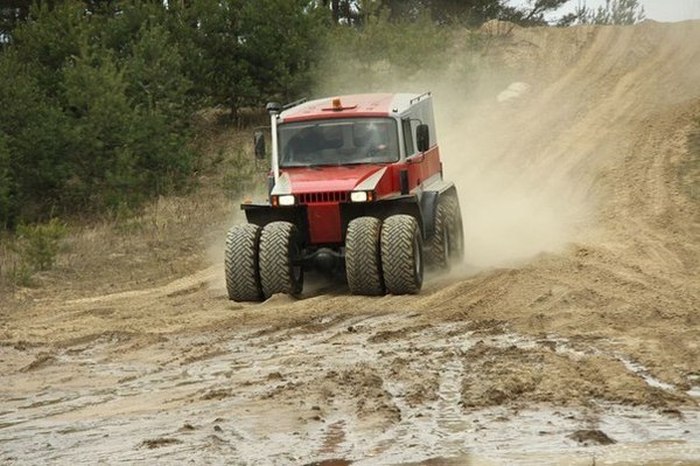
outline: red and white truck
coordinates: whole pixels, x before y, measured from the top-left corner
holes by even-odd
[[[424,264],[439,269],[446,269],[463,258],[463,230],[456,185],[444,179],[435,127],[431,93],[419,94],[363,94],[296,102],[285,107],[272,103],[267,106],[271,121],[271,173],[269,177],[269,195],[266,202],[242,204],[248,223],[232,227],[226,237],[225,266],[227,290],[230,299],[238,301],[259,301],[277,293],[300,295],[305,271],[313,267],[329,273],[344,273],[352,294],[371,295],[419,293],[423,282]],[[256,155],[265,154],[264,139],[258,134],[256,138]]]

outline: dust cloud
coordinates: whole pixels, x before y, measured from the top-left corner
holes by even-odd
[[[543,252],[559,252],[575,239],[582,226],[590,220],[591,208],[590,201],[573,187],[578,183],[575,174],[560,166],[522,135],[546,134],[538,120],[523,121],[512,117],[518,106],[526,105],[530,96],[525,93],[501,103],[497,99],[498,93],[491,90],[470,100],[466,106],[450,100],[453,90],[438,86],[436,94],[437,129],[446,178],[455,182],[458,188],[465,229],[466,263],[476,269],[517,265]]]
[[[494,67],[493,63],[473,63],[463,51],[460,61],[445,63],[442,69],[424,70],[421,75],[402,80],[399,70],[349,77],[346,70],[327,75],[325,82],[319,85],[319,95],[339,93],[338,86],[346,93],[387,92],[433,92],[437,139],[441,150],[445,179],[454,181],[458,189],[465,230],[465,264],[457,273],[472,273],[486,268],[516,266],[543,252],[559,252],[572,242],[590,221],[594,203],[587,196],[586,188],[593,181],[580,179],[584,175],[565,164],[573,158],[543,152],[542,147],[549,147],[540,138],[544,135],[551,135],[551,119],[539,119],[537,113],[555,115],[565,120],[576,112],[575,108],[567,109],[567,101],[554,101],[538,105],[536,112],[524,112],[538,93],[537,83],[520,82],[520,76]]]
[[[206,264],[211,268],[216,269],[217,273],[211,275],[208,280],[207,284],[210,290],[226,290],[226,284],[224,270],[224,260],[226,245],[225,239],[228,231],[232,226],[240,224],[246,223],[246,218],[244,212],[240,209],[240,205],[249,198],[246,196],[242,197],[238,196],[226,202],[229,204],[228,210],[227,220],[216,225],[214,233],[206,244],[205,251]]]

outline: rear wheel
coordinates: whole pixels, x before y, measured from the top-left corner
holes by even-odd
[[[229,231],[226,238],[225,263],[225,271],[226,285],[229,299],[237,301],[260,301],[262,294],[258,263],[258,246],[260,238],[260,229],[257,225],[246,224],[233,226]]]
[[[268,224],[263,228],[260,239],[260,250],[259,255],[260,277],[263,296],[267,298],[277,293],[285,293],[296,296],[301,293],[303,286],[303,271],[301,265],[294,264],[300,255],[300,244],[297,229],[291,222],[273,222]]]
[[[381,269],[380,246],[381,221],[373,217],[361,217],[353,220],[349,223],[346,234],[346,246],[345,255],[347,280],[351,293],[365,295],[381,295],[385,293]]]
[[[450,247],[455,243],[452,238],[454,231],[453,225],[454,221],[454,213],[457,209],[455,200],[450,197],[440,197],[435,215],[433,235],[428,243],[428,253],[427,261],[429,265],[441,270],[449,270],[452,261],[451,258],[453,252]]]
[[[389,217],[384,221],[381,231],[381,260],[386,288],[391,294],[414,294],[419,292],[422,286],[423,278],[423,265],[422,240],[418,223],[414,217],[407,215],[395,215]]]
[[[463,261],[465,248],[464,243],[464,236],[462,216],[458,201],[454,198],[450,198],[453,208],[451,212],[451,217],[449,223],[450,227],[449,244],[449,257],[451,264],[460,263]]]

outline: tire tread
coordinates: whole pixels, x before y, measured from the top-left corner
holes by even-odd
[[[449,270],[451,263],[450,257],[447,256],[446,252],[444,232],[447,228],[450,236],[448,239],[451,244],[451,236],[454,231],[453,226],[454,212],[456,209],[456,202],[450,197],[441,197],[438,202],[435,217],[433,235],[428,242],[427,263],[431,266],[439,270]],[[448,248],[449,254],[452,254],[451,248]]]
[[[345,254],[346,264],[346,275],[349,288],[352,294],[373,296],[384,295],[385,289],[382,277],[380,246],[380,236],[382,224],[379,219],[372,217],[360,217],[351,221],[348,226],[346,236],[346,250]]]
[[[268,298],[277,293],[284,293],[296,296],[301,292],[302,283],[294,277],[291,254],[293,243],[296,239],[297,233],[296,227],[290,222],[277,221],[267,224],[262,231],[260,241],[260,276],[263,297]]]
[[[414,294],[419,292],[422,286],[422,270],[416,275],[414,265],[416,254],[422,254],[422,246],[418,224],[414,217],[407,215],[394,215],[389,217],[384,221],[381,232],[381,258],[385,284],[388,292],[398,295],[403,294]],[[419,248],[414,249],[414,243],[417,239]]]
[[[260,236],[260,228],[252,223],[233,226],[227,233],[225,251],[225,275],[228,298],[235,301],[259,301],[262,296],[258,264],[258,247]]]

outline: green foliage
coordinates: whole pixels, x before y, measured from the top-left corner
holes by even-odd
[[[316,60],[319,45],[322,39],[325,11],[310,6],[307,0],[200,0],[183,5],[174,3],[167,21],[172,32],[187,59],[184,65],[184,73],[195,84],[194,95],[198,105],[218,105],[230,109],[234,119],[242,107],[260,105],[274,97],[283,100],[292,99],[308,90],[310,73]]]
[[[15,235],[0,232],[0,286],[4,280],[14,285],[29,286],[33,285],[33,277],[36,272],[48,270],[54,266],[63,240],[67,233],[67,227],[57,219],[53,219],[45,224],[31,225],[20,225]]]
[[[17,25],[21,22],[25,20],[28,14],[31,2],[24,0],[4,0],[0,5],[0,37],[9,38]]]
[[[631,25],[643,21],[646,17],[645,11],[639,0],[606,0],[606,4],[595,9],[587,7],[585,3],[579,6],[574,14],[564,20],[562,24],[570,24],[574,23],[585,24],[612,25]]]
[[[68,1],[57,4],[54,9],[47,3],[36,2],[30,10],[30,19],[16,28],[13,34],[13,49],[23,63],[30,63],[34,65],[36,70],[35,77],[42,90],[50,96],[55,96],[59,90],[61,69],[67,59],[80,53],[81,42],[89,43],[93,41],[90,21],[85,15],[85,11],[81,2]]]
[[[132,112],[130,103],[126,95],[126,84],[122,71],[118,69],[110,54],[102,49],[91,50],[85,47],[80,56],[66,63],[63,72],[63,105],[71,113],[70,148],[67,154],[71,161],[71,178],[64,195],[68,204],[79,203],[82,211],[92,206],[112,206],[121,190],[129,196],[138,195],[137,186],[142,183],[141,173],[135,173],[137,160],[129,145],[129,130],[136,115]]]
[[[505,9],[507,2],[500,0],[472,0],[468,1],[458,0],[382,0],[381,5],[390,12],[390,20],[395,21],[413,21],[428,13],[430,19],[438,24],[457,24],[467,26],[477,26],[490,19],[499,18]]]
[[[0,132],[0,230],[7,228],[7,223],[10,217],[10,210],[13,205],[12,198],[14,188],[10,185],[13,181],[10,171],[11,167],[10,154],[7,142],[7,138],[4,133]]]
[[[200,0],[191,4],[180,10],[177,23],[176,35],[186,48],[188,59],[186,74],[199,85],[198,93],[202,104],[222,105],[230,109],[234,116],[239,108],[249,102],[255,93],[255,87],[250,72],[250,64],[245,60],[241,39],[241,19],[243,2],[239,0]]]
[[[317,52],[324,35],[322,25],[326,14],[322,10],[308,7],[308,0],[267,0],[248,2],[242,10],[240,39],[245,60],[250,66],[250,74],[256,90],[252,103],[259,103],[273,95],[284,101],[292,100],[308,90],[311,72],[317,60]]]
[[[318,85],[321,94],[337,94],[353,92],[384,91],[402,84],[408,86],[411,81],[419,80],[444,64],[449,58],[449,50],[445,45],[451,36],[450,30],[437,26],[427,14],[413,22],[403,22],[391,21],[387,10],[380,10],[378,14],[366,17],[364,26],[360,29],[356,28],[336,27],[327,38],[324,59],[319,72],[320,79]]]
[[[355,2],[354,8],[350,8],[347,14],[339,13],[347,23],[363,23],[363,18],[367,15],[382,9],[389,11],[389,19],[393,22],[413,21],[427,14],[436,25],[457,25],[469,27],[477,27],[490,20],[495,19],[510,21],[523,25],[546,25],[545,14],[555,11],[571,0],[529,0],[526,5],[512,6],[508,0],[379,0],[377,1],[363,1]]]
[[[499,19],[509,21],[524,26],[535,26],[549,24],[545,18],[545,14],[554,12],[570,1],[568,0],[531,0],[526,7],[521,7],[505,6],[499,15]]]
[[[144,25],[137,32],[130,55],[124,59],[125,79],[128,85],[127,94],[134,99],[136,104],[151,111],[170,117],[176,125],[180,126],[185,124],[190,112],[187,106],[187,97],[192,88],[192,82],[184,73],[184,59],[179,45],[174,39],[173,35],[161,25],[148,26]]]
[[[29,226],[25,225],[20,225],[17,230],[17,238],[16,249],[19,254],[21,263],[33,271],[44,271],[50,269],[54,264],[59,250],[60,242],[65,236],[67,232],[66,226],[56,219],[52,219],[48,223]]]
[[[13,49],[0,54],[0,100],[3,104],[3,110],[0,114],[0,134],[6,154],[2,157],[4,166],[3,175],[6,183],[4,191],[9,192],[5,197],[4,207],[0,212],[0,224],[11,228],[17,221],[17,217],[42,218],[42,212],[50,211],[59,195],[62,182],[67,175],[68,169],[64,158],[67,126],[67,120],[58,105],[47,98],[36,77],[37,71],[32,65],[23,63]]]
[[[149,196],[171,192],[191,170],[191,153],[184,147],[184,136],[173,130],[179,121],[172,117],[180,114],[182,102],[153,97],[161,90],[160,83],[149,82],[147,78],[135,81],[141,85],[141,92],[134,92],[128,84],[135,82],[126,78],[133,69],[126,66],[120,68],[110,52],[103,49],[88,49],[64,68],[63,82],[64,90],[64,105],[71,113],[70,145],[71,176],[64,192],[67,205],[82,206],[81,210],[114,208],[123,203],[131,207],[136,206]],[[151,61],[150,66],[137,68],[135,73],[141,77],[158,73],[158,61]],[[135,56],[134,60],[138,65],[140,56]]]
[[[436,27],[428,15],[423,15],[414,22],[389,22],[385,12],[377,16],[370,16],[362,30],[357,33],[351,43],[357,57],[365,68],[385,60],[409,72],[415,72],[427,66],[433,65],[441,59],[440,50],[444,50],[447,36],[444,29]]]
[[[161,11],[161,19],[165,17],[162,6],[132,2],[115,14],[112,8],[100,6],[93,10],[107,13],[87,15],[82,2],[68,1],[51,8],[45,5],[33,8],[29,20],[15,29],[13,45],[0,54],[0,98],[5,108],[0,117],[0,176],[4,184],[0,194],[0,225],[11,228],[18,223],[46,220],[48,215],[98,212],[121,205],[135,207],[153,195],[164,194],[186,187],[194,164],[194,155],[187,147],[190,116],[194,110],[186,101],[192,84],[183,71],[184,58],[169,32],[155,13]]]

